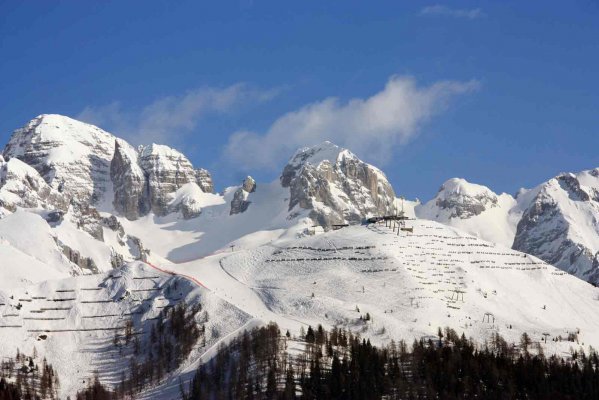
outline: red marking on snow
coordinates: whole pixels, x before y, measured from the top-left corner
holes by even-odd
[[[181,274],[168,270],[158,267],[149,262],[144,262],[151,267],[159,271],[170,275],[183,277],[184,278],[194,283],[199,286],[204,287],[202,288],[208,289],[205,285],[195,278],[191,276],[183,274]]]

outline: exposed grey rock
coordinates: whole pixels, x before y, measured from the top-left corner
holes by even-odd
[[[206,192],[212,193],[214,189],[210,173],[203,169],[195,169],[184,155],[166,146],[152,145],[135,149],[126,142],[94,126],[59,115],[40,115],[21,128],[15,131],[3,151],[5,160],[18,159],[33,168],[47,185],[41,185],[34,179],[27,182],[38,194],[36,198],[26,197],[17,203],[8,201],[4,195],[0,200],[10,212],[15,206],[48,208],[46,202],[54,209],[67,209],[70,201],[74,208],[90,205],[108,212],[113,210],[106,204],[111,204],[117,212],[129,219],[135,219],[151,211],[161,216],[173,212],[181,212],[185,218],[197,217],[200,208],[196,199],[197,193]],[[187,184],[197,185],[199,190],[187,190],[179,196],[176,192]],[[27,194],[28,190],[21,190],[17,195]],[[114,189],[114,198],[109,190]]]
[[[242,213],[246,211],[251,203],[248,199],[249,195],[255,191],[257,186],[255,180],[251,176],[247,176],[244,180],[241,187],[240,187],[235,191],[234,196],[231,202],[230,215]]]
[[[29,208],[41,208],[59,210],[64,212],[68,209],[69,203],[69,198],[48,185],[36,170],[18,159],[14,158],[8,161],[0,160],[0,206],[12,212],[18,207]]]
[[[79,208],[75,216],[78,228],[90,234],[91,236],[100,241],[104,241],[103,231],[102,226],[102,218],[97,210],[94,207],[88,206],[84,208]]]
[[[340,224],[352,222],[359,222],[369,216],[394,214],[398,211],[395,206],[395,194],[391,185],[380,170],[362,161],[352,153],[329,142],[325,142],[320,145],[299,150],[291,159],[284,169],[280,179],[282,186],[290,188],[289,211],[297,208],[309,210],[309,216],[317,223],[328,229],[334,224]]]
[[[124,259],[123,255],[113,251],[111,254],[111,264],[112,268],[117,268],[121,267],[124,263]]]
[[[97,127],[60,115],[40,115],[21,128],[14,132],[3,152],[5,159],[18,158],[38,171],[40,175],[50,186],[73,200],[73,205],[86,204],[94,204],[102,199],[110,182],[110,165],[113,155],[115,137]]]
[[[96,265],[92,258],[82,257],[78,251],[62,243],[59,243],[63,253],[67,258],[71,262],[75,264],[81,268],[95,274],[100,272]]]
[[[449,218],[458,218],[465,219],[479,215],[490,208],[497,207],[498,201],[497,195],[485,187],[477,185],[469,184],[463,180],[455,178],[449,180],[442,185],[437,195],[435,203],[438,208],[449,212]]]
[[[148,183],[148,192],[151,209],[156,215],[167,215],[172,209],[172,195],[183,186],[190,183],[196,184],[196,172],[191,163],[185,156],[177,151],[166,146],[152,144],[142,149],[140,156],[140,164],[147,177]],[[185,204],[181,206],[185,209]]]
[[[212,178],[210,172],[205,169],[196,169],[195,171],[196,181],[197,185],[201,188],[203,192],[208,193],[214,193],[214,187]]]
[[[117,232],[118,236],[123,237],[125,234],[124,228],[117,218],[113,215],[112,215],[108,217],[103,217],[101,220],[101,224],[111,230]]]
[[[111,162],[110,170],[110,174],[113,184],[114,196],[113,205],[116,210],[128,219],[133,220],[137,219],[139,216],[147,214],[150,209],[150,200],[148,196],[148,182],[144,172],[138,163],[138,156],[137,151],[127,144],[120,140],[115,140],[115,147],[114,156]]]
[[[50,225],[55,224],[57,224],[63,221],[64,217],[64,212],[62,211],[50,211],[45,215],[45,219]]]
[[[139,238],[129,235],[128,238],[128,243],[131,250],[131,255],[132,253],[136,260],[140,260],[146,262],[147,262],[147,257],[150,253],[150,249],[145,249],[142,242]]]
[[[257,186],[255,181],[251,176],[247,176],[244,180],[242,185],[242,189],[247,192],[251,193],[255,192]]]

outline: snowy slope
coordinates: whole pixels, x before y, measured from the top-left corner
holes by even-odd
[[[397,235],[383,225],[370,227],[356,226],[312,237],[280,239],[255,249],[238,251],[171,266],[173,270],[201,277],[206,285],[246,312],[259,318],[276,320],[281,326],[296,329],[299,323],[330,326],[341,325],[368,336],[377,343],[399,338],[410,339],[435,334],[438,326],[450,326],[481,342],[488,338],[492,332],[498,332],[512,342],[517,342],[520,335],[526,331],[538,342],[546,332],[552,338],[580,331],[579,340],[586,345],[599,346],[599,321],[595,318],[599,310],[599,289],[537,259],[502,246],[490,243],[437,223],[419,220],[413,221],[414,233]],[[567,352],[572,342],[548,342],[547,351],[556,353]],[[368,312],[373,320],[367,323],[358,318]]]
[[[307,212],[295,214],[291,219],[288,212],[289,193],[277,180],[269,184],[260,184],[250,196],[251,204],[245,212],[230,216],[230,203],[238,187],[227,188],[222,197],[211,194],[204,194],[200,206],[203,212],[195,219],[187,220],[173,216],[159,217],[152,214],[134,221],[130,221],[124,218],[120,219],[126,231],[140,238],[152,253],[175,262],[182,262],[206,256],[218,251],[227,251],[230,245],[243,246],[245,235],[260,237],[259,243],[250,241],[252,247],[278,237],[287,229],[295,226],[294,230],[301,230],[311,226],[312,222],[307,219]]]
[[[209,172],[195,168],[183,154],[166,146],[154,145],[136,148],[98,128],[62,116],[42,115],[14,133],[0,160],[0,355],[13,355],[17,347],[30,354],[33,347],[60,371],[63,395],[73,395],[97,369],[103,382],[113,386],[127,367],[127,358],[111,345],[115,329],[133,315],[135,326],[145,337],[160,308],[182,301],[192,304],[201,302],[210,315],[207,344],[196,348],[175,373],[139,397],[171,399],[178,396],[179,378],[188,379],[199,363],[214,355],[216,346],[249,327],[272,321],[295,332],[308,325],[344,326],[379,343],[435,335],[438,326],[450,326],[482,343],[495,331],[514,343],[524,331],[537,341],[546,333],[551,340],[577,331],[579,343],[549,340],[546,352],[564,354],[570,347],[599,345],[599,290],[566,272],[591,281],[599,281],[599,170],[561,175],[533,189],[520,191],[515,198],[457,178],[446,181],[433,199],[425,204],[398,199],[382,171],[358,159],[353,153],[328,142],[297,150],[274,183],[256,183],[251,177],[215,195]],[[394,214],[403,208],[415,232],[398,234],[384,225],[360,226],[365,216]],[[348,222],[353,226],[325,233],[321,227]],[[178,284],[182,295],[170,301],[166,289]],[[509,249],[513,246],[555,264],[560,270],[530,255]],[[65,302],[61,310],[49,310],[47,304]],[[148,296],[142,299],[130,295],[133,290]],[[161,271],[135,260],[143,260],[157,265]],[[48,339],[39,339],[40,331],[48,332]]]
[[[415,215],[420,218],[432,220],[454,227],[489,241],[502,244],[517,250],[534,255],[580,278],[595,284],[599,283],[599,168],[574,174],[563,173],[530,190],[521,189],[515,198],[505,193],[498,195],[485,186],[470,183],[462,179],[454,178],[444,183],[435,197],[427,203],[415,207]]]
[[[148,339],[153,320],[164,308],[183,302],[189,305],[200,303],[208,316],[206,327],[206,346],[200,344],[173,375],[185,377],[184,370],[192,370],[200,355],[210,349],[214,343],[248,322],[249,316],[204,289],[183,278],[162,273],[142,263],[135,262],[110,274],[92,275],[60,280],[54,280],[21,288],[0,289],[0,354],[13,355],[18,349],[29,354],[38,353],[40,360],[45,356],[56,369],[61,381],[61,399],[84,387],[97,371],[102,382],[113,386],[120,382],[122,372],[130,373],[128,360],[133,351],[130,345],[120,349],[113,343],[115,332],[122,335],[127,321],[132,320],[134,332],[143,345]],[[170,382],[168,376],[163,383]],[[173,398],[167,394],[164,399]]]
[[[63,278],[81,272],[79,268],[68,260],[62,253],[55,240],[55,236],[46,222],[39,215],[23,211],[18,211],[0,219],[0,256],[2,260],[0,264],[0,288],[8,288],[19,287],[32,282],[41,282],[45,280]]]

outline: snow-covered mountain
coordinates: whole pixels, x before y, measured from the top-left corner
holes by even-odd
[[[285,167],[281,176],[281,185],[290,189],[289,210],[297,208],[310,210],[310,217],[322,226],[329,227],[334,224],[341,224],[349,222],[360,222],[365,216],[380,215],[392,215],[396,213],[395,202],[395,192],[382,171],[362,161],[348,150],[339,147],[329,142],[325,142],[317,146],[300,149],[291,159]]]
[[[530,200],[517,227],[513,248],[535,255],[585,280],[599,284],[599,168],[574,174],[570,173],[563,173],[531,190],[527,195]]]
[[[470,183],[463,179],[453,178],[443,184],[434,198],[426,203],[415,207],[417,217],[433,220],[459,229],[489,241],[512,247],[517,224],[521,216],[517,200],[510,195],[505,193],[498,195],[485,186]]]
[[[516,197],[506,194],[497,195],[488,188],[455,178],[444,183],[435,198],[425,204],[416,206],[415,212],[418,217],[429,219],[452,226],[487,240],[509,246],[516,250],[534,255],[580,278],[596,284],[599,283],[599,201],[599,168],[574,174],[563,173],[530,190],[520,190]]]
[[[61,395],[73,395],[97,369],[102,382],[113,387],[128,368],[127,359],[139,349],[114,345],[127,322],[132,324],[141,346],[152,347],[152,330],[163,309],[182,304],[201,306],[208,313],[195,321],[204,326],[203,339],[165,377],[137,397],[171,399],[179,396],[179,381],[189,379],[198,365],[214,355],[217,347],[246,328],[274,321],[295,333],[307,325],[342,326],[378,342],[434,336],[438,326],[450,326],[482,343],[495,332],[514,342],[525,331],[536,341],[547,335],[556,340],[542,344],[548,352],[561,354],[571,347],[598,346],[599,289],[561,270],[593,282],[596,278],[599,235],[596,224],[599,196],[599,170],[561,175],[531,190],[520,192],[515,198],[457,178],[445,182],[433,200],[423,204],[399,199],[382,171],[364,162],[348,150],[327,142],[296,151],[275,181],[261,184],[250,177],[216,194],[209,171],[195,167],[180,151],[161,145],[134,146],[96,127],[59,115],[41,115],[13,133],[0,158],[0,355],[13,355],[18,348],[32,354],[34,349],[56,366],[64,382]],[[361,225],[368,216],[395,215],[402,209],[417,220],[407,221],[413,232],[395,230],[382,224]],[[557,339],[576,335],[577,343]],[[333,225],[352,225],[335,231]]]

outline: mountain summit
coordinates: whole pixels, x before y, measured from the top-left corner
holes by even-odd
[[[397,211],[395,205],[395,192],[382,171],[364,162],[348,150],[327,141],[318,145],[298,150],[285,167],[280,178],[281,184],[290,190],[289,210],[296,208],[311,210],[310,215],[318,224],[327,227],[336,224],[361,221],[366,216],[395,214]]]

